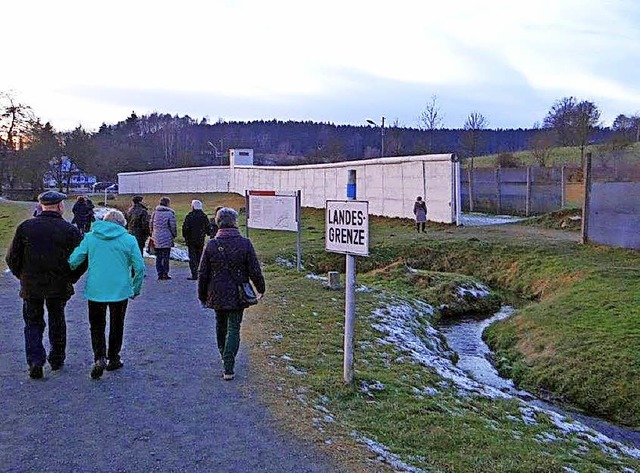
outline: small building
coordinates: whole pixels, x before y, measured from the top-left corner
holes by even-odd
[[[230,167],[239,166],[254,166],[254,153],[253,149],[229,149],[230,157]]]

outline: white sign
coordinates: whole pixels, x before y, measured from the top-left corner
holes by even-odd
[[[326,202],[325,229],[325,247],[326,251],[353,255],[368,256],[369,252],[369,227],[368,202],[351,200],[339,201],[330,200]]]
[[[291,231],[298,232],[297,213],[297,197],[295,192],[291,193],[281,193],[274,191],[248,191],[248,215],[247,224],[250,228]]]

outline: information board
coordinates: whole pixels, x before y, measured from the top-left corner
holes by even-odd
[[[369,252],[369,225],[368,202],[364,201],[346,200],[342,201],[328,200],[326,204],[325,227],[325,247],[326,251],[353,255],[368,256]]]
[[[248,213],[247,224],[249,228],[291,231],[298,232],[297,197],[295,192],[291,192],[261,191],[253,190],[248,192]]]

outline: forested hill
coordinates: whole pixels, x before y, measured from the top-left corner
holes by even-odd
[[[88,172],[94,173],[102,179],[113,178],[116,172],[223,164],[228,163],[228,148],[253,148],[256,164],[278,165],[329,162],[380,157],[381,128],[369,126],[335,125],[329,123],[278,121],[225,122],[209,123],[204,119],[199,121],[186,116],[182,117],[156,113],[138,117],[134,112],[129,118],[114,125],[103,125],[91,139],[97,158],[82,163]],[[394,126],[384,128],[384,156],[392,156],[431,153],[455,153],[463,157],[517,151],[530,148],[533,138],[542,130],[524,129],[484,129],[478,130],[446,129],[424,130]],[[608,129],[596,128],[591,137],[591,142],[602,142],[613,133]]]

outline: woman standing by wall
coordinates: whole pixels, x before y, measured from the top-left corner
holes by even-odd
[[[427,210],[426,203],[423,201],[421,196],[418,196],[414,205],[413,212],[415,216],[416,220],[416,230],[419,232],[425,232],[425,229],[427,217]]]
[[[200,262],[198,282],[198,298],[203,305],[216,311],[216,333],[217,343],[224,365],[223,380],[234,380],[235,359],[239,348],[240,338],[240,328],[245,307],[240,301],[239,285],[252,280],[260,299],[265,291],[265,282],[255,250],[250,240],[242,236],[237,227],[238,212],[229,208],[221,208],[216,214],[216,223],[219,228],[216,236],[209,241]]]

